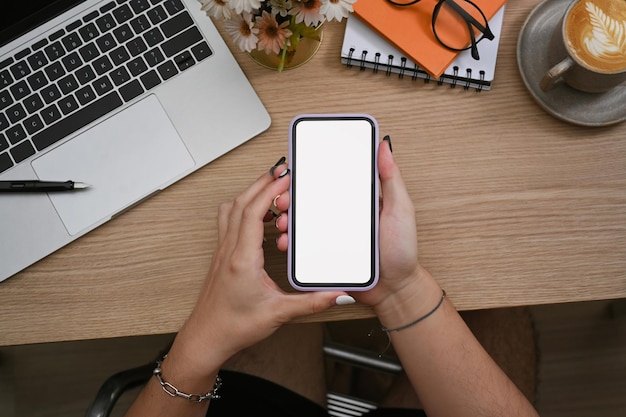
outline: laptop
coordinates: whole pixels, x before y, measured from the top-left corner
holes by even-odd
[[[91,184],[86,190],[51,193],[0,193],[0,281],[4,280],[264,131],[270,126],[270,117],[210,19],[201,10],[198,0],[10,0],[4,2],[0,25],[0,180],[26,180],[75,181]]]

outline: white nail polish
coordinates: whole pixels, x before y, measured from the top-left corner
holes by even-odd
[[[341,295],[337,297],[335,301],[336,303],[336,305],[348,305],[353,304],[357,301],[354,298],[348,295]]]

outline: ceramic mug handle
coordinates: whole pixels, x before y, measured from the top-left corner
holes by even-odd
[[[562,81],[562,76],[566,73],[574,66],[574,62],[571,57],[567,57],[551,68],[544,76],[540,83],[540,88],[545,92],[546,92],[553,88],[558,82]]]

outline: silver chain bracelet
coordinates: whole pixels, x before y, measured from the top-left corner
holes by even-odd
[[[193,402],[198,403],[207,400],[220,398],[218,391],[222,385],[222,381],[219,375],[217,375],[215,383],[211,391],[210,391],[205,394],[190,394],[182,392],[180,390],[170,383],[165,381],[162,376],[162,370],[161,368],[162,362],[167,356],[166,354],[161,360],[157,360],[157,365],[153,372],[164,391],[172,397],[180,397]]]

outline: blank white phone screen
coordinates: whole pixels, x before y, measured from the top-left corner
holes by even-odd
[[[292,270],[295,280],[301,284],[326,285],[340,284],[353,285],[365,284],[372,280],[374,272],[372,259],[375,234],[373,223],[374,193],[374,160],[375,146],[374,127],[370,121],[361,119],[323,120],[303,120],[295,125],[295,141],[292,151],[294,173],[292,177],[293,185],[293,232]]]

